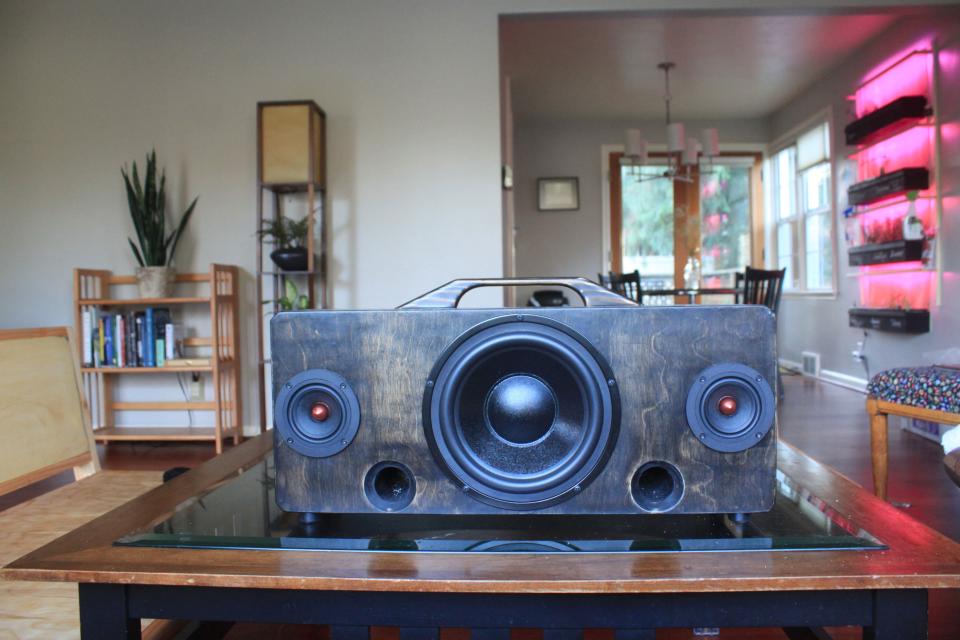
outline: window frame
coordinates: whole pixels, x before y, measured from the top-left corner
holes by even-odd
[[[791,129],[768,146],[764,156],[764,196],[766,203],[766,241],[765,262],[768,269],[779,269],[779,255],[778,234],[781,224],[789,224],[791,229],[793,254],[791,266],[796,270],[797,287],[787,288],[787,282],[781,292],[783,296],[793,298],[823,298],[836,299],[838,295],[838,275],[839,269],[837,245],[837,201],[837,168],[838,160],[835,153],[835,126],[832,109],[828,107],[821,110]],[[830,170],[827,206],[809,211],[803,211],[802,174],[813,169],[818,163],[801,170],[797,167],[796,151],[798,139],[805,133],[822,124],[828,125],[826,162]],[[807,259],[806,222],[808,217],[825,214],[829,222],[829,249],[832,262],[831,274],[827,284],[828,288],[818,289],[807,289]],[[792,169],[793,199],[793,214],[785,220],[780,219],[777,174],[774,169],[775,159],[779,153],[791,147],[795,149]]]

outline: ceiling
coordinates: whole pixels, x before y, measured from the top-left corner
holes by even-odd
[[[648,17],[618,13],[610,16],[529,16],[501,19],[501,57],[504,73],[511,78],[514,115],[518,118],[660,119],[664,116],[662,72],[655,65],[667,59],[678,65],[671,73],[672,112],[676,119],[722,119],[763,117],[773,112],[894,21],[896,15],[846,15],[670,16]]]

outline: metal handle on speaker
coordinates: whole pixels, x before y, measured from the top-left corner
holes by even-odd
[[[585,278],[483,278],[479,279],[459,279],[449,282],[398,307],[399,309],[456,308],[464,294],[473,289],[481,287],[504,286],[560,286],[573,290],[581,299],[585,307],[628,307],[637,306],[636,303]]]

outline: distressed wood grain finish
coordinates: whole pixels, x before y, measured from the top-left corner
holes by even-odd
[[[520,313],[559,321],[584,336],[609,363],[619,387],[621,414],[619,437],[602,473],[578,495],[550,508],[534,511],[543,514],[601,513],[644,514],[632,500],[629,485],[636,468],[651,460],[675,464],[683,476],[685,492],[674,513],[735,512],[763,511],[773,505],[776,460],[776,428],[753,447],[741,453],[720,453],[702,445],[687,426],[685,407],[687,393],[700,370],[717,363],[742,363],[757,370],[774,389],[776,378],[775,327],[771,313],[761,306],[694,307],[562,308]],[[417,493],[405,513],[504,513],[463,494],[432,457],[424,431],[422,409],[425,386],[431,369],[451,342],[477,324],[496,317],[515,315],[505,310],[421,309],[392,311],[332,311],[279,314],[271,323],[274,393],[295,374],[311,367],[332,370],[346,378],[360,399],[361,423],[355,440],[342,453],[323,459],[303,457],[280,439],[276,442],[278,501],[286,510],[326,512],[377,512],[363,495],[363,478],[372,465],[387,460],[404,463],[416,475]]]

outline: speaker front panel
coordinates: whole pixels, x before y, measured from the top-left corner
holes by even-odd
[[[772,389],[776,380],[774,322],[764,307],[689,307],[653,308],[562,308],[520,312],[501,309],[481,310],[332,311],[280,314],[271,322],[274,396],[299,399],[278,403],[277,416],[293,415],[302,425],[276,431],[277,498],[284,510],[344,513],[398,511],[423,514],[532,513],[611,514],[749,512],[771,508],[776,474]],[[352,433],[349,398],[343,400],[340,380],[357,400],[360,421],[346,446],[331,434]],[[288,434],[297,430],[329,447],[317,455]],[[319,388],[297,391],[311,375],[321,378]],[[711,366],[736,364],[733,377],[726,368],[714,377]]]

